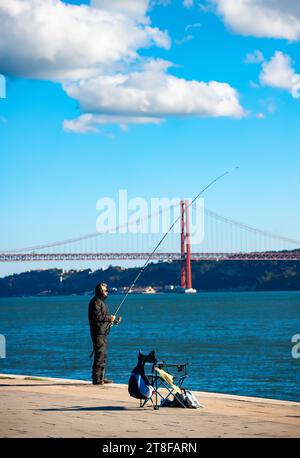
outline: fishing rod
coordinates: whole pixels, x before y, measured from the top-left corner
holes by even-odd
[[[180,214],[172,224],[168,230],[163,236],[162,238],[155,247],[148,257],[146,261],[140,270],[120,303],[115,311],[114,315],[116,316],[127,298],[130,293],[136,284],[138,280],[145,270],[148,264],[152,257],[163,242],[169,233],[180,219],[181,215]],[[225,176],[229,174],[234,170],[238,169],[238,167],[234,168],[223,173],[214,179],[199,192],[187,206],[187,209],[209,188]],[[118,324],[119,320],[116,320],[115,324]],[[111,326],[115,323],[111,323],[110,326]]]

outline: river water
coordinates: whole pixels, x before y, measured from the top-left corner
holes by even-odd
[[[235,292],[231,293],[201,293],[193,295],[168,294],[130,295],[122,308],[123,321],[120,326],[113,328],[109,336],[108,376],[120,383],[127,383],[131,370],[135,365],[139,348],[144,354],[154,349],[160,359],[172,363],[188,362],[188,377],[185,384],[189,389],[300,401],[300,359],[292,358],[292,337],[300,332],[300,292]],[[6,358],[0,359],[0,372],[79,379],[90,379],[92,361],[88,357],[91,347],[87,317],[87,306],[90,298],[86,296],[58,297],[0,298],[0,333],[6,337]],[[113,294],[107,301],[112,312],[122,297]]]

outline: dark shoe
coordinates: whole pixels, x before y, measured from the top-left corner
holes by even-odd
[[[113,383],[113,380],[105,379],[104,380],[100,380],[99,384],[104,385],[105,384],[109,384]]]
[[[113,383],[113,380],[106,379],[105,376],[105,367],[102,367],[100,373],[100,383],[101,385]]]

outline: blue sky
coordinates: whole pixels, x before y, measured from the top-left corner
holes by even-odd
[[[272,12],[283,24],[279,32],[253,19],[251,24],[239,24],[222,5],[222,1],[200,2],[207,8],[200,8],[199,2],[192,2],[186,8],[181,1],[174,0],[167,5],[153,4],[132,27],[144,28],[143,18],[149,18],[152,27],[164,34],[145,47],[139,47],[139,38],[133,46],[136,54],[134,58],[123,55],[114,62],[97,64],[95,74],[87,76],[71,77],[60,74],[61,59],[39,72],[41,57],[26,49],[27,37],[20,57],[18,27],[8,46],[3,46],[0,31],[0,72],[6,76],[6,99],[0,99],[0,172],[2,191],[0,198],[1,212],[1,250],[44,243],[94,232],[97,217],[96,202],[101,196],[117,197],[118,189],[127,189],[130,197],[154,197],[193,196],[208,182],[223,171],[238,165],[239,169],[210,190],[205,197],[207,207],[238,220],[299,239],[299,114],[300,100],[293,93],[287,77],[300,74],[299,49],[300,32],[290,29],[283,12],[274,0]],[[138,103],[133,112],[125,98],[124,105],[119,111],[117,97],[105,110],[103,100],[96,106],[90,98],[90,79],[114,76],[121,73],[131,78],[135,71],[142,77],[136,83],[143,85],[150,73],[144,73],[143,65],[155,63],[171,61],[173,66],[155,70],[158,83],[171,75],[175,84],[186,80],[186,103],[172,93],[155,90],[155,85],[147,89],[151,95],[146,114]],[[226,108],[212,113],[201,103],[202,89],[190,87],[191,80],[198,82],[218,81],[235,91],[236,100],[232,100]],[[72,129],[64,127],[66,120],[75,120],[89,112],[96,119],[101,119],[101,123],[93,121],[83,133],[78,132],[78,124],[72,124]],[[39,265],[0,265],[0,276]],[[262,18],[266,13],[263,0],[254,0]],[[82,43],[82,55],[96,44],[92,41]],[[0,6],[0,20],[7,20],[9,12]],[[62,32],[59,28],[44,40],[52,40]],[[38,31],[32,27],[30,38],[39,40]],[[37,0],[27,0],[30,7],[38,9]],[[104,10],[108,3],[102,0],[96,6]],[[300,23],[300,14],[291,7],[291,12]],[[83,92],[78,92],[78,83],[84,79]],[[79,70],[70,57],[71,70]],[[145,123],[135,122],[136,117],[144,117]],[[73,1],[64,3],[82,4],[90,2]],[[107,8],[108,15],[118,14]],[[93,63],[87,62],[86,68],[90,69]],[[73,51],[66,48],[66,57]],[[245,63],[255,59],[258,63]],[[194,106],[195,96],[200,98]]]

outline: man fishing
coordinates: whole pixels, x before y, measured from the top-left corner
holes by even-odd
[[[99,283],[95,289],[95,295],[91,300],[89,304],[89,309],[88,313],[91,337],[93,344],[94,361],[92,371],[92,383],[95,385],[102,385],[114,382],[105,378],[107,347],[107,339],[110,329],[113,324],[117,324],[115,315],[110,315],[108,307],[105,302],[106,298],[108,295],[108,286],[104,283]],[[121,320],[119,317],[118,322]]]
[[[117,324],[121,321],[121,316],[116,321],[116,316],[129,295],[132,291],[138,280],[145,270],[155,252],[157,251],[169,233],[180,219],[182,215],[179,215],[155,247],[138,273],[116,310],[114,315],[109,315],[108,309],[104,301],[108,294],[107,284],[101,283],[95,288],[95,297],[90,301],[89,308],[89,316],[91,335],[93,341],[94,349],[93,384],[99,384],[112,383],[112,380],[105,380],[105,368],[107,345],[107,336],[112,325]],[[226,171],[214,179],[200,191],[188,205],[188,207],[192,206],[195,201],[209,188],[222,178],[230,173],[230,171]]]

